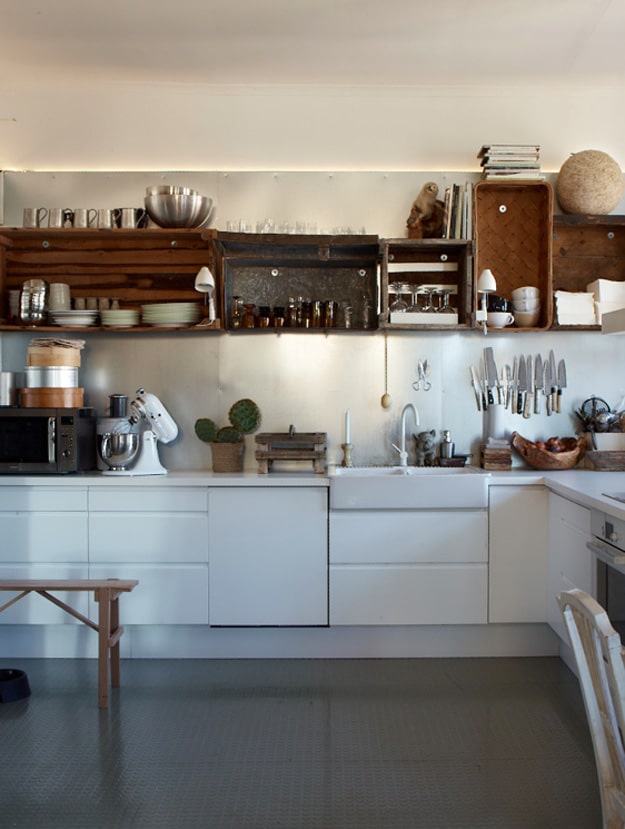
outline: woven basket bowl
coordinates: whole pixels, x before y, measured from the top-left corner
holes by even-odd
[[[562,443],[568,448],[564,451],[554,453],[537,446],[532,442],[524,438],[515,431],[512,435],[512,444],[514,448],[527,464],[538,470],[551,471],[570,469],[576,466],[583,457],[586,451],[586,440],[583,435],[577,438],[561,438]]]

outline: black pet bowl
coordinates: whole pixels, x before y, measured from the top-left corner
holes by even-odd
[[[5,703],[19,700],[30,696],[31,692],[27,675],[24,671],[16,669],[0,669],[0,703]]]

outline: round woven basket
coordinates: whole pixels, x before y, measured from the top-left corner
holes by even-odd
[[[244,442],[228,443],[210,442],[212,457],[212,468],[214,473],[234,473],[243,471],[243,464]]]

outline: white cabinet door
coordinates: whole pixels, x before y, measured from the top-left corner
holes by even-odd
[[[548,495],[543,486],[491,486],[489,490],[489,623],[547,622],[548,516]]]
[[[487,621],[488,556],[487,545],[487,510],[338,510],[330,513],[330,625],[481,624]]]
[[[549,493],[548,605],[548,621],[550,625],[563,640],[569,642],[556,598],[561,591],[579,588],[593,595],[595,590],[594,559],[586,544],[591,539],[590,510],[565,499],[554,493]]]
[[[0,511],[0,561],[19,563],[87,562],[88,554],[87,488],[53,487],[3,487]]]
[[[140,582],[131,593],[123,595],[120,599],[120,617],[122,625],[164,625],[191,624],[206,625],[208,621],[208,571],[206,565],[194,565],[178,564],[174,566],[150,566],[142,564],[116,563],[89,566],[89,578],[109,578],[136,579]],[[98,613],[92,598],[92,613]]]
[[[200,487],[196,488],[121,486],[113,490],[93,488],[90,492],[89,546],[90,562],[89,573],[92,578],[136,578],[140,583],[130,595],[122,598],[122,624],[208,624],[208,534],[207,489]]]
[[[330,597],[330,625],[427,625],[450,624],[484,624],[487,620],[487,564],[397,565],[332,565],[330,573],[331,586]]]
[[[327,489],[320,487],[248,487],[226,487],[209,489],[209,617],[211,625],[236,626],[327,625],[327,608]]]

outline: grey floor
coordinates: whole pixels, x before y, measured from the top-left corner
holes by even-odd
[[[113,692],[109,709],[97,709],[96,662],[89,660],[13,660],[0,666],[26,670],[32,690],[29,699],[0,705],[0,827],[86,829],[125,827],[159,829],[283,829],[370,829],[491,829],[598,829],[602,824],[592,751],[577,680],[558,658],[522,659],[356,660],[129,660],[122,662],[122,688]]]

